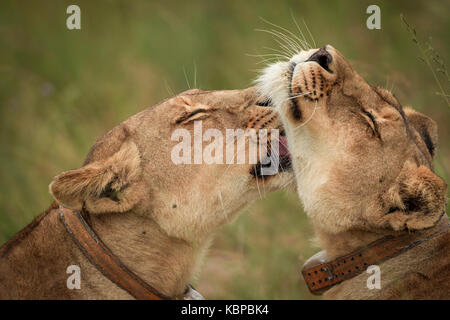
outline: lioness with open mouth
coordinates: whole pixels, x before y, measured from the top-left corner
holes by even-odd
[[[335,49],[328,45],[322,48],[300,52],[289,60],[269,66],[258,80],[261,94],[270,98],[280,113],[286,132],[297,182],[298,193],[313,224],[319,244],[325,250],[312,257],[304,266],[303,275],[311,291],[316,294],[325,293],[325,298],[350,299],[419,299],[450,298],[450,243],[449,220],[445,213],[446,197],[446,183],[432,171],[437,139],[437,126],[431,119],[408,108],[404,109],[393,95],[386,90],[368,85],[352,68],[347,60]],[[366,271],[377,273],[372,280]],[[376,277],[381,281],[378,287]]]
[[[56,201],[52,206],[12,239],[0,248],[0,299],[129,299],[194,298],[199,296],[188,286],[195,274],[214,232],[221,226],[233,219],[240,209],[259,196],[260,189],[270,192],[289,185],[293,177],[289,171],[290,160],[285,148],[279,148],[279,173],[267,176],[261,169],[267,166],[263,158],[272,157],[271,144],[255,164],[220,163],[176,164],[172,161],[173,148],[179,143],[171,140],[174,130],[181,129],[191,134],[192,140],[187,143],[190,147],[198,137],[195,131],[195,121],[202,121],[203,130],[212,129],[224,134],[227,129],[282,129],[274,109],[258,99],[254,87],[243,90],[219,91],[189,90],[145,110],[124,121],[98,140],[89,153],[82,168],[64,172],[54,178],[49,189]],[[244,144],[244,153],[254,141],[251,136],[242,136],[249,142]],[[78,270],[81,280],[78,285],[71,275]]]

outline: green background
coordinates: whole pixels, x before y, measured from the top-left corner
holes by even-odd
[[[48,207],[52,200],[48,192],[48,185],[53,176],[67,169],[79,167],[95,139],[133,114],[173,94],[194,86],[204,89],[231,89],[249,87],[264,64],[254,55],[272,53],[264,47],[277,48],[277,44],[270,35],[254,29],[273,29],[262,18],[298,33],[292,15],[306,34],[303,19],[309,28],[317,45],[332,44],[351,60],[356,70],[372,84],[392,89],[403,105],[410,105],[435,119],[439,123],[440,147],[435,164],[439,175],[450,181],[450,109],[443,97],[436,94],[438,87],[429,68],[418,58],[420,53],[400,19],[401,12],[415,28],[420,39],[433,38],[433,47],[448,59],[450,23],[448,17],[450,1],[247,1],[2,1],[0,5],[0,207],[0,245]],[[280,191],[254,203],[232,224],[222,229],[218,234],[196,286],[207,298],[290,299],[312,298],[300,278],[300,270],[304,260],[319,250],[312,242],[313,233],[299,202],[294,194]],[[66,27],[66,7],[75,3],[81,7],[81,30],[69,31]],[[367,30],[366,25],[366,7],[375,3],[381,7],[381,30]],[[442,85],[448,93],[449,84],[445,77],[440,77]]]

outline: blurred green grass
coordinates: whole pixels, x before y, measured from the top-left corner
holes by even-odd
[[[296,32],[291,14],[301,23],[304,18],[319,47],[330,42],[352,61],[355,67],[370,83],[392,89],[401,102],[425,113],[438,122],[441,143],[436,162],[436,172],[450,182],[450,161],[450,110],[436,93],[437,87],[429,70],[418,58],[419,53],[399,19],[402,12],[416,28],[420,37],[432,36],[435,49],[446,59],[449,51],[450,22],[448,16],[449,1],[376,1],[381,8],[382,30],[368,30],[365,25],[367,7],[373,1],[288,1],[284,2],[264,1],[128,1],[75,1],[81,7],[82,31],[69,31],[66,27],[66,8],[74,1],[6,1],[0,3],[0,163],[2,167],[0,181],[0,245],[7,240],[49,206],[51,200],[47,187],[53,176],[64,170],[80,166],[87,152],[97,137],[138,111],[188,87],[193,85],[205,89],[230,89],[248,87],[256,76],[255,70],[261,68],[260,59],[250,55],[269,53],[264,47],[277,47],[273,38],[254,29],[271,29],[260,17]],[[310,242],[313,232],[294,193],[279,192],[254,203],[232,224],[224,228],[218,235],[197,286],[208,298],[289,299],[312,298],[300,278],[300,269],[303,262],[318,250]]]

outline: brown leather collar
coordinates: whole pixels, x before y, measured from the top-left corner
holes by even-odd
[[[302,274],[307,285],[311,293],[315,295],[320,295],[332,287],[344,281],[352,278],[362,273],[371,265],[377,264],[399,255],[404,252],[432,238],[449,230],[450,225],[447,219],[446,221],[440,221],[439,225],[423,231],[408,232],[397,236],[386,236],[373,242],[362,248],[354,251],[348,254],[326,262],[320,258],[324,252],[320,252],[308,260],[303,267]]]
[[[118,257],[114,255],[111,251],[102,241],[88,224],[79,211],[75,211],[61,206],[59,208],[59,217],[68,232],[74,241],[89,261],[107,278],[134,297],[139,300],[154,300],[203,298],[189,285],[182,296],[171,298],[162,294],[155,289],[134,273],[123,264]]]

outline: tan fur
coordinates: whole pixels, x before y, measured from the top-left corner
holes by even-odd
[[[139,201],[143,194],[141,189],[137,180],[141,177],[140,157],[138,149],[135,143],[129,140],[124,142],[118,151],[107,159],[93,162],[81,168],[65,172],[56,177],[54,181],[50,184],[49,189],[53,196],[63,205],[69,208],[77,210],[81,210],[84,204],[87,210],[91,212],[101,213],[108,212],[123,212],[129,210]],[[111,189],[118,191],[118,200],[114,200],[108,197],[101,197],[102,192],[104,191],[108,184]]]
[[[84,164],[81,168],[64,172],[55,177],[49,188],[57,201],[47,212],[0,249],[0,299],[127,299],[132,297],[111,282],[89,263],[74,244],[58,219],[57,207],[58,203],[76,210],[83,208],[89,211],[89,222],[109,248],[133,271],[166,296],[181,295],[188,283],[194,279],[213,234],[223,225],[235,218],[240,209],[259,196],[259,182],[250,174],[253,164],[208,164],[176,165],[171,161],[171,149],[179,142],[171,140],[171,133],[178,128],[183,128],[193,133],[194,120],[203,120],[203,132],[211,127],[219,130],[225,135],[225,129],[252,128],[279,128],[281,125],[273,108],[255,105],[258,98],[254,88],[242,90],[220,91],[189,90],[164,101],[133,116],[117,126],[98,140],[89,153]],[[275,191],[289,184],[292,179],[291,173],[283,172],[264,180],[265,192]],[[66,268],[70,265],[78,265],[81,269],[81,290],[69,290],[66,286]]]
[[[298,194],[314,226],[318,243],[326,250],[323,254],[329,260],[348,253],[385,235],[424,229],[434,227],[442,217],[441,223],[448,223],[448,217],[443,215],[446,203],[446,183],[433,172],[432,160],[437,143],[437,125],[429,118],[409,108],[403,109],[395,97],[386,90],[368,85],[352,68],[346,59],[333,47],[327,46],[319,50],[326,50],[331,56],[328,70],[317,61],[307,61],[318,49],[303,52],[286,62],[277,64],[268,68],[259,80],[262,94],[271,97],[280,113],[285,127],[296,174]],[[333,288],[324,295],[328,298],[450,298],[450,258],[447,234],[424,243],[413,250],[381,264],[382,290],[368,290],[365,280],[370,276],[364,273]]]

